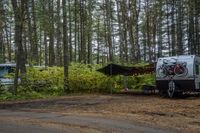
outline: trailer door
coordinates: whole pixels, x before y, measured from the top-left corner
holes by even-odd
[[[195,69],[194,73],[195,71],[195,83],[196,89],[200,89],[200,62],[198,61],[196,61],[195,64],[194,69]]]

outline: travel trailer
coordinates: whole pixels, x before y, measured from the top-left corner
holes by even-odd
[[[187,92],[200,92],[200,57],[193,55],[183,55],[179,56],[176,56],[159,58],[156,65],[156,86],[162,96],[167,96],[172,97],[178,94],[181,94]]]

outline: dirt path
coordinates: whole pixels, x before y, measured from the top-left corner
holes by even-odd
[[[76,129],[76,131],[80,132],[114,132],[118,133],[125,132],[167,132],[175,132],[196,133],[200,133],[200,98],[196,97],[191,97],[183,99],[166,99],[156,96],[134,95],[129,96],[123,95],[106,96],[96,95],[86,95],[84,96],[72,96],[55,98],[51,99],[27,101],[13,102],[8,102],[0,103],[0,109],[6,109],[0,111],[0,119],[5,120],[5,115],[7,119],[8,118],[16,120],[23,119],[19,122],[25,121],[25,123],[34,123],[41,126],[47,127],[50,125],[61,128],[59,127],[67,127],[63,129],[73,130]],[[5,114],[7,110],[9,113]],[[15,110],[12,112],[8,111]],[[30,116],[30,118],[26,118]],[[14,116],[10,115],[13,114]]]
[[[10,133],[14,132],[16,133],[16,129],[18,130],[17,132],[21,133],[25,133],[30,130],[32,132],[39,132],[43,133],[52,132],[68,132],[72,133],[81,131],[84,132],[92,131],[93,132],[104,132],[108,133],[112,132],[117,133],[145,133],[143,132],[153,133],[157,132],[158,133],[169,133],[169,131],[156,128],[150,127],[126,120],[117,119],[113,119],[106,117],[89,116],[73,115],[60,115],[56,113],[50,113],[28,112],[16,111],[4,110],[0,110],[0,121],[1,119],[0,131],[4,131],[8,130],[9,132]]]

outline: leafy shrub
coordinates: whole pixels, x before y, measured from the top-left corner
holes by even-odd
[[[4,93],[5,88],[0,82],[0,95]]]
[[[123,86],[126,86],[130,89],[140,89],[142,85],[146,84],[150,85],[154,84],[154,75],[150,74],[143,75],[137,76],[130,76],[126,78],[127,77],[121,76],[109,77],[103,74],[96,71],[96,70],[100,66],[90,65],[76,64],[72,64],[69,68],[69,89],[70,87],[72,93],[106,93],[110,91],[110,88],[113,88],[113,91],[119,91],[125,87]],[[33,91],[46,93],[48,94],[59,95],[63,93],[63,68],[61,67],[50,67],[52,68],[47,68],[42,70],[34,68],[29,68],[28,71],[26,80],[27,80],[26,84],[23,85],[24,88],[29,91],[29,90]]]
[[[147,84],[151,85],[154,84],[154,75],[150,74],[146,75],[134,76],[128,76],[126,79],[124,76],[120,76],[110,77],[96,71],[96,69],[100,68],[102,66],[95,65],[73,64],[69,66],[69,87],[71,91],[71,93],[109,93],[112,88],[113,93],[114,92],[118,92],[122,90],[126,86],[130,89],[134,89],[138,90],[140,89],[142,85]],[[27,70],[27,74],[26,77],[25,82],[18,87],[18,95],[11,98],[16,99],[25,99],[40,98],[48,96],[54,96],[63,95],[64,90],[63,89],[63,75],[64,71],[62,67],[58,67],[38,68],[29,67]],[[11,95],[7,93],[5,97],[1,98],[0,94],[0,99],[11,99],[10,98]]]
[[[22,85],[23,91],[32,91],[54,95],[59,95],[63,93],[63,68],[59,67],[53,67],[42,70],[35,68],[29,68],[27,71],[27,75],[25,84]],[[72,64],[74,65],[70,66],[69,73],[69,88],[71,88],[71,91],[75,93],[82,92],[90,93],[93,92],[98,92],[104,89],[105,88],[101,82],[102,80],[105,81],[106,76],[95,71],[95,67],[86,65],[76,64]]]

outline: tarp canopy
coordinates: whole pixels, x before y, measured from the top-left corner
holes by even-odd
[[[129,76],[134,75],[139,75],[147,73],[153,73],[154,71],[154,64],[152,64],[140,67],[131,67],[123,66],[115,64],[108,64],[108,65],[104,67],[97,70],[98,71],[105,74],[110,76],[121,75]]]

